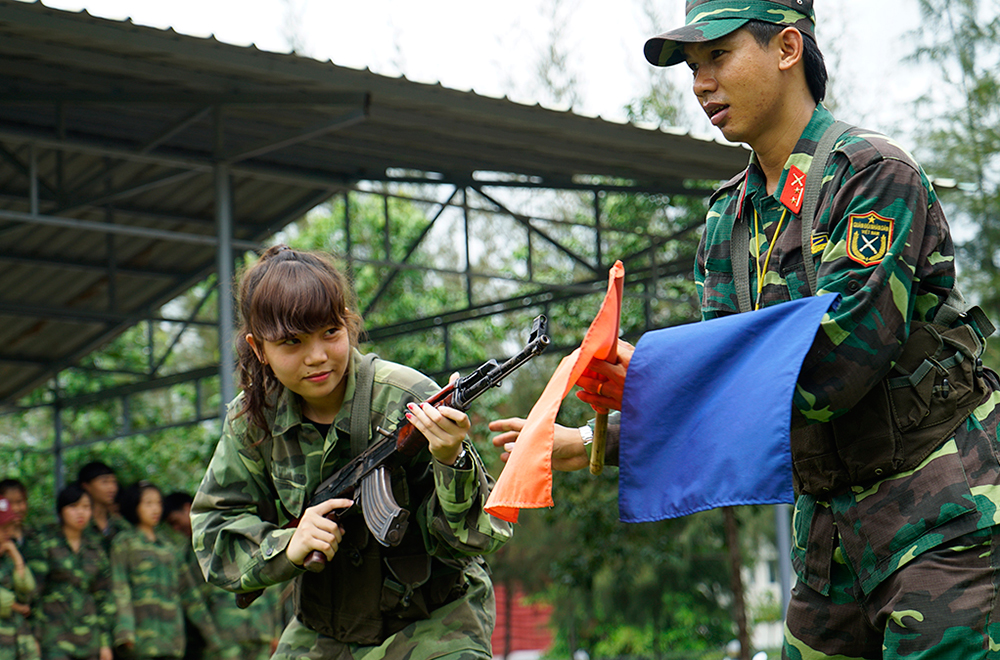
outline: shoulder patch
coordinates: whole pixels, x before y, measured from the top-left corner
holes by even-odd
[[[796,166],[792,165],[789,169],[786,179],[785,184],[779,201],[795,214],[799,214],[802,204],[806,178],[806,174]]]
[[[848,219],[847,242],[847,254],[850,259],[864,266],[870,266],[880,263],[887,253],[892,241],[894,220],[883,217],[873,211],[865,214],[851,214]]]

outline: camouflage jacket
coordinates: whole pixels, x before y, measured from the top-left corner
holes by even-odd
[[[284,551],[295,530],[281,527],[302,515],[318,484],[351,459],[350,411],[355,389],[355,375],[362,355],[355,349],[342,408],[325,438],[302,415],[298,396],[283,390],[270,412],[272,434],[269,440],[244,416],[236,416],[241,406],[240,396],[231,403],[220,441],[192,506],[193,544],[206,577],[213,583],[230,591],[250,591],[287,581],[304,571],[290,562]],[[423,533],[426,550],[431,556],[459,558],[495,552],[511,535],[511,526],[482,511],[492,482],[473,446],[465,445],[473,459],[473,469],[459,470],[433,460],[425,448],[406,467],[407,481],[430,477],[434,486],[425,501],[416,503],[416,519],[411,521],[408,533]],[[431,380],[411,368],[379,360],[372,392],[371,422],[389,430],[405,422],[405,404],[425,399],[441,389]]]
[[[26,558],[38,583],[38,594],[32,609],[33,626],[45,657],[95,657],[102,646],[111,647],[115,608],[111,588],[111,574],[109,558],[98,540],[92,535],[84,534],[78,552],[72,549],[58,526],[52,525],[41,530],[33,537],[26,553]]]
[[[211,658],[243,658],[248,654],[241,651],[241,646],[264,646],[270,656],[270,645],[281,633],[280,607],[276,588],[269,589],[247,609],[241,609],[237,606],[234,595],[206,581],[192,547],[191,540],[168,527],[164,532],[167,539],[174,543],[181,561],[187,568],[219,636],[216,652],[207,656]]]
[[[826,169],[809,252],[817,267],[819,293],[839,293],[843,298],[838,308],[824,317],[819,333],[804,362],[793,404],[793,426],[830,422],[852,408],[890,370],[906,342],[912,321],[931,321],[955,282],[954,252],[948,224],[926,175],[906,152],[886,137],[855,128],[838,140]],[[994,495],[1000,472],[989,438],[996,438],[998,383],[990,371],[987,382],[993,393],[948,440],[915,469],[823,500],[803,493],[797,497],[794,525],[793,563],[801,580],[827,594],[831,561],[847,561],[866,593],[915,555],[957,536],[993,525],[1000,496]],[[803,267],[799,213],[804,178],[822,133],[835,119],[819,105],[786,164],[774,194],[770,196],[754,156],[747,171],[726,184],[713,196],[696,262],[695,277],[704,320],[738,312],[729,240],[741,205],[750,231],[750,298],[759,291],[760,308],[809,295]]]
[[[109,516],[107,527],[103,530],[98,527],[96,521],[92,520],[86,529],[86,534],[99,542],[102,546],[106,553],[110,553],[112,541],[119,532],[131,530],[132,526],[120,514],[114,513]]]
[[[118,533],[112,543],[111,560],[113,593],[117,612],[113,633],[115,646],[130,642],[134,643],[132,656],[137,658],[162,657],[182,657],[185,646],[183,613],[198,626],[210,648],[219,637],[188,568],[182,564],[175,545],[166,540],[160,532],[152,542],[138,528]]]
[[[281,528],[302,514],[318,484],[351,459],[350,412],[355,393],[355,378],[362,355],[354,350],[343,405],[324,438],[302,415],[298,397],[287,391],[280,393],[269,411],[271,438],[267,438],[243,416],[237,416],[241,403],[239,396],[230,406],[221,439],[191,508],[195,550],[208,580],[230,591],[247,591],[286,582],[304,572],[289,561],[284,551],[295,530]],[[402,545],[417,544],[426,554],[461,568],[464,584],[481,584],[492,599],[492,588],[477,558],[498,549],[511,535],[511,526],[482,511],[492,482],[473,446],[465,445],[472,460],[470,469],[457,469],[434,460],[426,448],[400,466],[406,479],[393,479],[393,490],[399,504],[410,511],[410,523]],[[384,361],[377,361],[371,400],[371,423],[390,430],[405,422],[405,404],[426,399],[440,389],[434,382],[410,368]],[[485,609],[481,592],[471,588],[442,610],[463,612],[492,629],[493,609]],[[349,515],[344,521],[346,543],[351,537],[351,527],[365,525],[359,515]],[[342,653],[349,646],[330,637],[321,637]],[[489,634],[476,642],[488,649]]]
[[[240,609],[236,604],[234,594],[206,582],[205,587],[209,608],[221,634],[220,651],[215,657],[235,660],[254,655],[253,649],[260,649],[266,658],[270,656],[271,644],[279,638],[283,627],[281,603],[279,599],[279,587],[273,587],[268,589],[246,609]]]
[[[29,566],[25,566],[24,572],[19,574],[14,568],[14,562],[6,553],[0,556],[0,660],[16,660],[20,659],[18,637],[27,633],[27,626],[23,616],[12,609],[14,603],[30,603],[36,589],[36,583]]]

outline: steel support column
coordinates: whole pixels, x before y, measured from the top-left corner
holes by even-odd
[[[221,163],[214,168],[215,188],[215,203],[217,227],[218,311],[218,322],[220,361],[220,417],[225,418],[225,408],[235,395],[234,379],[235,365],[232,343],[234,328],[234,306],[231,292],[234,266],[233,241],[233,219],[231,177],[229,166]]]

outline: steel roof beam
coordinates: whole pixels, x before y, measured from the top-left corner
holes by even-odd
[[[216,246],[218,242],[217,236],[174,231],[104,222],[54,216],[43,214],[34,215],[16,211],[0,210],[0,218],[31,224],[38,224],[120,235],[140,237],[175,242]],[[254,250],[260,246],[257,242],[240,240],[234,240],[233,245],[241,249]]]
[[[72,271],[105,273],[109,270],[107,263],[92,261],[83,261],[62,259],[40,256],[31,256],[19,253],[5,252],[0,251],[0,262],[10,263],[34,267],[46,267]],[[177,271],[166,271],[150,269],[123,267],[116,263],[115,270],[116,274],[128,277],[158,279],[174,279],[185,274]]]
[[[240,153],[223,157],[222,160],[230,164],[245,160],[312,139],[328,133],[340,130],[363,122],[367,117],[367,101],[366,106],[308,128],[302,131],[298,131],[279,139],[255,146]]]
[[[105,325],[113,323],[126,323],[132,326],[145,321],[160,323],[187,324],[208,327],[216,327],[218,321],[212,320],[203,320],[181,319],[150,315],[141,313],[130,313],[98,310],[75,307],[65,307],[34,305],[29,305],[22,303],[11,303],[0,301],[0,316],[19,318],[36,318],[91,325]]]

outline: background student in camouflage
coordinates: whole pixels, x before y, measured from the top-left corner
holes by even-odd
[[[121,514],[133,525],[132,529],[118,533],[113,540],[111,553],[112,581],[116,610],[116,618],[113,635],[115,647],[128,658],[182,658],[185,647],[184,624],[182,610],[198,625],[209,648],[213,648],[218,635],[191,575],[180,559],[175,545],[165,539],[162,528],[158,530],[162,509],[162,497],[158,488],[148,482],[139,482],[122,491],[119,500]]]
[[[78,483],[90,496],[92,508],[92,523],[88,530],[100,539],[106,552],[110,552],[111,543],[116,534],[131,527],[118,512],[116,499],[119,491],[119,484],[114,470],[103,462],[93,461],[80,468],[78,475]]]
[[[911,156],[885,136],[853,127],[836,140],[821,176],[823,183],[809,241],[803,246],[803,195],[818,142],[835,120],[822,105],[827,73],[814,37],[813,0],[701,0],[687,3],[687,25],[647,41],[644,54],[653,65],[688,63],[698,104],[729,141],[746,143],[754,149],[748,169],[713,195],[694,271],[705,320],[816,294],[840,293],[841,305],[826,317],[803,366],[793,404],[791,449],[796,497],[792,562],[798,577],[786,618],[785,658],[998,658],[998,496],[997,405],[1000,383],[995,374],[976,363],[991,329],[975,309],[960,317],[961,304],[951,296],[955,285],[954,249],[948,226],[931,184]],[[592,363],[600,378],[584,382],[583,401],[618,410],[632,346],[620,343],[618,364]],[[553,454],[553,466],[576,470],[588,460],[579,430],[560,428]],[[515,440],[521,420],[493,422],[498,447]],[[810,292],[808,265],[815,265],[818,289]]]
[[[91,518],[90,496],[77,484],[70,484],[59,493],[56,500],[57,523],[42,528],[33,536],[25,557],[35,577],[38,591],[32,610],[31,621],[41,648],[43,660],[112,660],[112,628],[115,616],[115,609],[111,586],[111,572],[109,558],[95,535],[85,533]]]
[[[230,591],[250,591],[296,579],[296,618],[286,626],[274,657],[363,659],[398,658],[492,658],[490,639],[495,617],[493,589],[482,555],[494,551],[511,536],[510,526],[485,514],[482,509],[492,483],[472,445],[464,441],[471,423],[459,410],[417,404],[441,389],[432,380],[402,365],[376,359],[370,423],[390,430],[407,419],[429,440],[429,447],[395,471],[393,481],[397,502],[411,512],[410,525],[400,546],[385,549],[373,539],[356,507],[342,519],[343,528],[324,517],[329,511],[351,507],[352,501],[338,499],[307,509],[305,504],[318,484],[351,458],[350,424],[356,377],[363,355],[356,349],[362,325],[351,288],[326,255],[272,247],[240,278],[239,299],[242,327],[236,339],[242,392],[230,406],[222,437],[195,499],[193,510],[194,547],[209,580]],[[322,573],[306,573],[301,563],[315,549],[331,560]],[[295,530],[281,527],[294,518],[302,518]]]
[[[164,497],[163,517],[175,534],[180,553],[191,572],[196,583],[201,585],[200,591],[220,637],[217,641],[218,650],[210,654],[199,651],[199,656],[211,660],[267,660],[275,650],[279,636],[284,626],[281,615],[282,609],[278,594],[279,587],[269,588],[247,608],[242,609],[237,606],[233,594],[205,581],[191,544],[192,532],[190,514],[193,497],[185,492],[173,492]],[[189,633],[185,658],[192,658],[191,637]],[[194,627],[192,623],[186,627],[189,632]],[[195,627],[195,634],[200,636]]]
[[[31,602],[36,586],[33,575],[23,558],[14,540],[15,529],[17,528],[17,516],[9,500],[0,497],[0,660],[36,660],[39,656],[37,642],[30,636],[26,620],[31,610]]]

